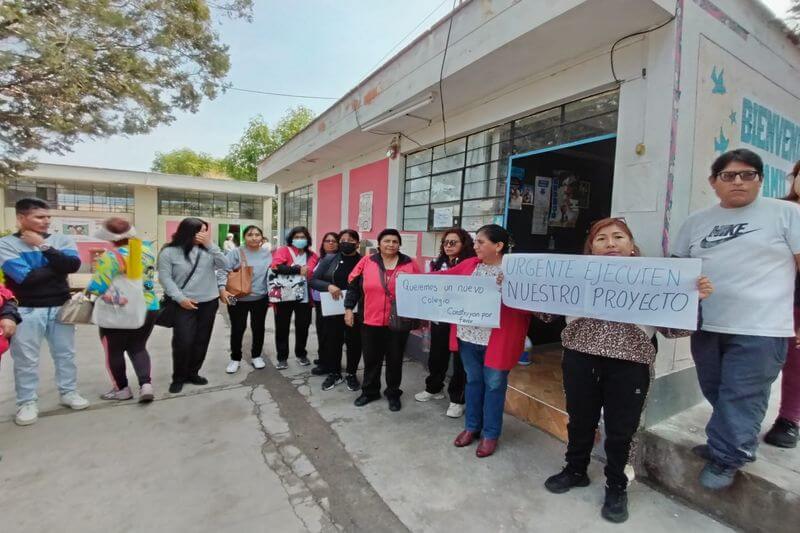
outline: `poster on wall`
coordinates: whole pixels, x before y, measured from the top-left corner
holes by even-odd
[[[758,154],[765,161],[762,194],[769,197],[782,197],[790,191],[791,180],[787,178],[795,161],[800,160],[800,99],[716,44],[701,35],[698,69],[694,151],[690,210],[694,211],[717,203],[718,199],[708,183],[708,168],[716,157],[725,152],[737,148],[746,148]]]
[[[55,234],[61,234],[69,236],[77,242],[104,242],[100,239],[94,237],[95,233],[101,227],[102,220],[77,218],[53,217],[51,221],[50,231]]]
[[[437,229],[445,228],[449,228],[453,226],[453,221],[454,217],[453,212],[453,206],[447,207],[434,208],[433,221],[433,227]]]
[[[531,233],[533,235],[546,235],[548,231],[550,216],[552,178],[538,176],[534,179],[535,183],[533,190],[533,211]]]
[[[373,198],[373,191],[367,191],[360,194],[359,200],[358,223],[358,230],[364,232],[372,231]]]
[[[580,183],[574,173],[567,171],[556,171],[556,177],[552,179],[551,204],[549,226],[553,227],[574,228],[578,218],[580,206],[578,196]]]
[[[523,185],[521,180],[517,178],[512,178],[510,187],[509,192],[509,204],[508,208],[511,210],[522,210],[522,191]]]
[[[522,187],[522,205],[533,205],[534,195],[534,189],[533,185],[525,184]]]
[[[416,258],[417,256],[419,237],[417,233],[401,233],[402,243],[400,250],[403,254],[407,255],[412,258]]]

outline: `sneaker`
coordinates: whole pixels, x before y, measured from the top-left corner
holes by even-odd
[[[100,398],[104,400],[110,400],[123,401],[132,399],[133,395],[128,385],[124,389],[113,389],[106,393],[101,395]]]
[[[141,386],[140,390],[139,403],[151,403],[154,399],[154,395],[153,388],[151,383],[146,383]]]
[[[442,392],[431,394],[427,390],[420,392],[415,395],[415,400],[419,402],[426,402],[432,400],[439,400],[444,399],[444,395]]]
[[[345,379],[347,385],[348,391],[358,391],[360,388],[360,383],[356,375],[357,374],[346,374]]]
[[[228,364],[226,368],[226,373],[231,374],[237,373],[240,367],[240,362],[238,361],[231,360]]]
[[[60,401],[61,405],[68,407],[74,410],[81,410],[86,409],[90,405],[88,401],[82,397],[79,393],[75,391],[71,391],[61,396]]]
[[[278,360],[276,364],[276,369],[281,370],[287,369],[288,367],[288,362],[284,360]]]
[[[343,379],[341,375],[331,374],[327,376],[327,377],[322,384],[322,390],[325,391],[331,390],[337,385],[343,383]]]
[[[798,424],[784,418],[778,418],[769,432],[765,435],[764,440],[767,444],[783,448],[796,448],[798,441]]]
[[[628,520],[627,497],[626,488],[619,486],[612,487],[606,486],[605,495],[605,500],[602,508],[601,515],[603,518],[613,523],[622,523]]]
[[[311,374],[315,376],[320,376],[329,375],[330,371],[325,368],[321,366],[318,365],[311,369]]]
[[[299,366],[310,366],[311,362],[305,357],[299,357],[297,358]]]
[[[724,489],[731,486],[738,468],[725,465],[713,460],[707,463],[701,472],[699,479],[700,484],[707,489],[716,491]]]
[[[453,418],[458,418],[464,415],[465,409],[465,405],[451,402],[450,403],[446,412],[446,416]]]
[[[266,367],[266,363],[262,357],[256,357],[251,359],[252,366],[256,369],[263,369]]]
[[[31,401],[21,404],[18,408],[15,419],[15,423],[20,426],[25,426],[34,424],[38,418],[38,406],[36,401]]]
[[[565,493],[575,487],[586,487],[591,483],[586,473],[577,473],[565,467],[560,473],[552,476],[547,479],[544,484],[545,488],[552,493],[557,494]]]

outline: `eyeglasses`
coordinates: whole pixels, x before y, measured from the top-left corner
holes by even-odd
[[[327,239],[323,241],[326,244],[338,244],[337,240]]]
[[[442,244],[446,247],[454,247],[462,243],[458,240],[444,240]]]
[[[743,171],[723,171],[716,174],[717,178],[724,182],[731,182],[735,181],[736,177],[739,176],[743,182],[748,182],[752,181],[756,179],[760,176],[759,172],[754,170],[747,170]]]

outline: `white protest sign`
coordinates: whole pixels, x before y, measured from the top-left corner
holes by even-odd
[[[397,312],[399,316],[464,325],[499,328],[501,296],[495,277],[481,277],[450,275],[419,274],[398,276],[396,284],[396,294]]]
[[[344,303],[347,291],[342,291],[341,297],[338,300],[334,300],[332,296],[329,292],[321,292],[320,295],[321,310],[323,316],[329,316],[344,315],[345,313]],[[357,307],[353,310],[357,312]]]
[[[504,281],[502,291],[503,303],[513,308],[563,315],[589,317],[619,322],[693,330],[697,328],[698,292],[696,286],[701,270],[701,261],[697,259],[656,258],[550,254],[510,254],[503,258]]]

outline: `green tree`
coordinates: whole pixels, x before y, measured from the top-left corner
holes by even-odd
[[[196,152],[188,148],[183,148],[164,153],[160,152],[156,152],[154,160],[151,167],[152,171],[174,174],[178,174],[194,176],[209,176],[213,175],[224,174],[224,170],[221,161],[208,154],[201,152]]]
[[[241,139],[231,147],[223,162],[227,174],[235,179],[246,181],[255,181],[257,177],[257,167],[259,162],[273,153],[281,146],[293,137],[313,120],[314,114],[308,107],[299,106],[289,110],[272,129],[267,125],[262,116],[257,116],[251,119]]]
[[[223,81],[229,69],[228,50],[212,27],[212,10],[221,16],[252,20],[252,0],[221,0],[215,3],[202,0],[133,0],[114,2],[107,0],[3,0],[0,4],[0,163],[0,177],[12,175],[25,165],[19,162],[36,150],[64,154],[82,136],[96,138],[119,134],[140,134],[173,120],[175,111],[195,112],[203,98],[213,99],[225,87]]]

